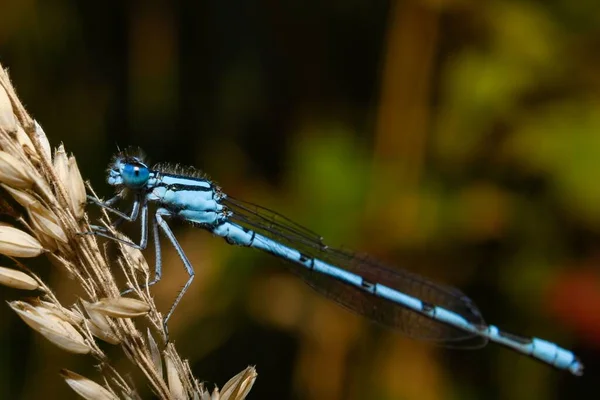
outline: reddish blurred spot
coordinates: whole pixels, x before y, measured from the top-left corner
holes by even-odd
[[[547,304],[549,304],[552,312],[563,322],[574,328],[585,341],[596,345],[600,348],[600,277],[597,272],[590,270],[564,272],[558,276],[554,284],[549,288],[548,295],[549,296]]]

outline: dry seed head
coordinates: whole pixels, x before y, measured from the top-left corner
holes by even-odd
[[[68,242],[67,236],[62,228],[59,224],[58,219],[52,211],[39,204],[39,206],[30,208],[28,211],[33,225],[46,235],[61,242],[66,243]]]
[[[45,308],[43,304],[35,306],[23,301],[13,301],[7,303],[13,309],[26,324],[63,350],[78,354],[86,354],[90,352],[90,348],[88,347],[80,333],[67,321],[57,315],[51,310]]]
[[[151,358],[155,368],[159,376],[163,376],[163,365],[162,360],[161,353],[156,342],[151,334],[150,329],[148,329],[147,332],[148,342],[148,346],[150,350]]]
[[[92,309],[107,316],[121,318],[130,318],[145,315],[150,309],[149,305],[143,301],[135,299],[123,297],[118,297],[116,298],[104,298],[95,303],[88,305],[88,309]]]
[[[78,310],[70,310],[66,308],[60,307],[51,302],[45,301],[39,299],[35,299],[32,303],[35,307],[42,307],[49,312],[51,312],[56,315],[63,319],[70,321],[76,324],[81,324],[84,319]]]
[[[252,387],[256,379],[257,375],[255,368],[250,366],[229,380],[223,387],[220,394],[220,400],[242,400],[246,398]]]
[[[73,372],[62,368],[61,375],[69,386],[78,394],[86,400],[119,400],[116,396],[106,389],[97,383],[91,380]]]
[[[29,172],[30,168],[24,163],[5,151],[0,151],[0,182],[16,188],[25,189],[31,188],[34,183],[34,179]]]
[[[22,206],[27,210],[33,226],[38,234],[42,233],[50,238],[66,243],[67,239],[66,234],[58,223],[58,219],[54,213],[40,203],[35,196],[23,190],[15,189],[5,184],[0,185]],[[50,250],[54,250],[56,247],[52,240],[41,240],[48,246]]]
[[[68,317],[61,312],[56,312],[55,308],[47,308],[44,303],[41,303],[35,307],[36,311],[49,321],[53,322],[53,324],[48,324],[51,330],[47,332],[41,331],[39,332],[59,347],[67,351],[79,354],[87,354],[90,350],[83,337],[74,327]]]
[[[10,141],[4,151],[0,151],[0,183],[4,183],[13,187],[21,189],[29,189],[33,187],[47,199],[52,199],[54,198],[48,184],[36,169],[28,162],[22,161],[26,157],[22,147],[17,146]],[[20,159],[14,155],[19,155],[24,158]],[[8,150],[12,151],[9,154]]]
[[[39,157],[31,140],[25,132],[22,127],[19,126],[16,131],[16,138],[19,144],[22,148],[25,153],[30,156],[33,156],[36,161],[39,162]]]
[[[9,132],[13,132],[17,127],[17,123],[14,114],[12,105],[9,97],[5,89],[0,85],[0,129]]]
[[[120,343],[121,341],[113,332],[113,331],[107,317],[103,314],[93,308],[92,304],[82,299],[81,301],[87,313],[90,318],[88,321],[90,330],[94,336],[98,337],[104,341],[115,345]]]
[[[120,246],[122,251],[126,257],[127,261],[136,269],[142,272],[147,273],[149,272],[149,267],[147,261],[143,255],[142,251],[132,246],[123,245]],[[121,234],[117,234],[117,237],[124,240],[130,240],[127,236]]]
[[[167,379],[169,390],[174,399],[186,399],[187,397],[184,387],[179,376],[179,372],[176,367],[175,364],[168,353],[165,353],[165,361],[167,373]]]
[[[29,126],[32,122],[29,116],[21,103],[18,98],[8,76],[8,72],[0,66],[0,86],[2,86],[9,98],[12,105],[13,113],[20,121],[21,125],[25,126]]]
[[[23,231],[8,225],[0,225],[0,254],[2,254],[14,257],[35,257],[42,253],[44,249],[38,240],[34,238],[30,235]]]
[[[213,389],[212,394],[207,390],[206,389],[205,391],[203,387],[201,388],[202,392],[201,395],[200,400],[220,400],[220,393],[218,388],[216,387]]]
[[[81,301],[87,313],[90,318],[99,328],[106,329],[110,329],[110,324],[109,324],[106,316],[94,308],[92,303],[90,303],[82,299]]]
[[[74,213],[77,218],[81,218],[83,215],[86,198],[85,186],[76,162],[75,157],[67,157],[64,147],[62,144],[55,150],[53,161],[53,165],[56,173],[66,190],[67,191],[69,204]]]
[[[51,160],[51,148],[47,137],[45,133],[40,125],[37,121],[34,121],[35,125],[35,131],[34,133],[38,140],[41,146],[44,153],[44,157],[48,160]]]
[[[55,150],[53,160],[53,166],[57,176],[61,180],[62,184],[66,187],[69,179],[68,164],[68,158],[65,151],[64,147],[62,144],[57,148]]]
[[[23,272],[16,270],[4,267],[0,267],[0,284],[10,287],[18,289],[29,290],[34,290],[39,288],[38,282],[30,276]]]
[[[87,320],[88,327],[91,333],[96,337],[108,343],[113,345],[117,345],[121,343],[121,339],[112,333],[112,329],[108,329],[99,327],[95,322],[91,320]]]
[[[199,397],[196,392],[195,394],[194,392],[194,398],[199,398],[199,400],[211,400],[211,397],[209,392],[207,391],[209,390],[204,390],[204,388],[202,388],[202,392]],[[220,399],[215,399],[218,400]],[[215,389],[216,391],[216,388]]]
[[[51,149],[42,127],[29,116],[17,97],[5,71],[0,66],[0,137],[1,147],[6,155],[0,155],[0,181],[17,189],[31,189],[27,192],[46,208],[61,217],[60,222],[38,210],[37,225],[47,225],[46,219],[60,227],[64,221],[71,222],[66,215],[64,220],[51,185],[57,183],[44,178],[58,178],[53,170],[45,169],[51,159]],[[91,351],[86,344],[92,347],[93,356],[102,363],[110,366],[110,362],[99,348],[95,347],[88,332],[92,329],[99,328],[96,321],[83,320],[83,315],[88,316],[79,305],[75,311],[77,319],[68,313],[49,292],[47,297],[58,303],[52,307],[42,302],[25,303],[15,302],[10,305],[29,324],[58,345],[68,350],[82,353]],[[88,272],[96,272],[105,267],[99,250],[94,247],[90,249],[84,248],[86,256],[76,257],[63,245],[53,258],[53,262],[65,264],[75,275],[90,297],[96,298],[97,293],[113,293],[111,277],[99,274],[100,280],[90,282],[96,275]],[[101,386],[68,371],[63,371],[63,376],[78,394],[87,399],[117,399],[110,386],[114,384],[123,398],[139,398],[118,371],[111,367],[101,369],[105,380],[111,381]],[[59,179],[65,183],[64,190],[60,190],[61,197],[66,194],[66,203],[61,202],[61,207],[66,205],[74,212],[74,216],[81,218],[85,201],[85,192],[75,160],[71,157],[67,161],[68,174],[62,174]],[[148,380],[158,397],[169,397],[169,390],[161,376],[146,373]],[[191,393],[189,370],[181,367],[181,361],[174,352],[170,361],[179,369],[179,379],[187,394]],[[13,248],[16,244],[12,233],[8,232],[9,253],[18,252],[17,256],[34,256],[43,251],[38,241],[31,241],[36,243],[34,254],[24,255],[23,242],[16,240],[17,250]],[[109,318],[108,321],[125,343],[131,345],[130,336],[137,333],[131,324],[113,324]],[[51,237],[54,228],[51,224],[50,232],[38,233],[24,229],[44,243]],[[0,254],[6,246],[7,229],[0,227]],[[153,367],[134,356],[141,369],[147,372]],[[86,337],[73,341],[73,337],[80,332]],[[32,141],[39,153],[30,152]],[[62,235],[55,232],[59,239],[50,239],[55,245]],[[138,340],[135,346],[144,344]],[[25,234],[17,229],[9,227],[15,231]],[[37,230],[33,223],[28,223]],[[17,129],[19,125],[24,129]]]
[[[23,190],[16,189],[8,185],[4,184],[0,184],[18,203],[26,209],[35,205],[39,204],[39,201],[32,195],[28,193]]]
[[[86,200],[86,194],[85,185],[76,161],[75,156],[70,156],[68,162],[69,176],[67,190],[69,194],[75,216],[78,219],[83,217]]]

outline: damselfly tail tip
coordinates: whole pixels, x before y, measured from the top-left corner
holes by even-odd
[[[578,358],[575,358],[575,359],[571,365],[570,370],[575,376],[582,376],[584,371],[584,366]]]

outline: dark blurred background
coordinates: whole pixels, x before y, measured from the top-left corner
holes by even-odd
[[[509,331],[548,339],[576,352],[586,366],[586,375],[578,379],[493,344],[480,351],[449,350],[412,340],[364,321],[316,294],[285,270],[278,260],[246,249],[234,248],[204,232],[175,223],[175,231],[196,268],[196,280],[170,322],[171,336],[199,379],[220,385],[249,364],[256,365],[259,375],[250,399],[549,399],[597,397],[600,348],[600,52],[600,4],[597,0],[503,1],[419,0],[390,2],[376,0],[316,1],[113,1],[3,1],[0,6],[0,62],[9,69],[20,97],[56,146],[61,142],[76,156],[84,178],[89,179],[102,197],[112,193],[104,181],[104,170],[116,146],[138,145],[152,160],[193,165],[205,171],[229,193],[279,211],[325,236],[328,243],[368,252],[388,262],[460,288],[478,304],[487,320]],[[57,374],[64,367],[98,380],[89,358],[65,354],[26,327],[7,307],[0,307],[0,399],[76,398]],[[167,311],[186,275],[173,250],[166,246],[164,280],[152,290],[160,307]],[[38,268],[60,295],[74,291],[71,279],[42,260]],[[0,299],[14,299],[19,293],[2,289]],[[119,357],[119,350],[106,346],[112,357]],[[152,395],[140,384],[146,399]]]

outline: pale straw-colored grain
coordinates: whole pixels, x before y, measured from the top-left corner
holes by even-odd
[[[145,302],[137,299],[126,297],[117,297],[115,298],[104,298],[94,303],[88,305],[88,309],[94,310],[106,316],[120,318],[133,318],[147,314],[150,310],[150,306]]]
[[[203,400],[205,399],[216,400],[220,400],[221,398],[219,389],[215,387],[210,395],[208,391],[207,391],[203,397]]]
[[[98,338],[108,343],[115,345],[119,344],[121,340],[115,333],[111,324],[108,317],[89,306],[92,304],[82,299],[81,301],[90,319],[87,320],[91,333]]]
[[[92,304],[82,299],[81,302],[83,305],[86,312],[92,321],[100,328],[107,330],[111,329],[108,317],[95,309]]]
[[[6,184],[1,184],[4,189],[27,211],[33,228],[35,228],[38,239],[40,239],[53,250],[57,247],[52,240],[57,240],[63,243],[67,243],[67,238],[65,232],[61,227],[56,214],[46,207],[33,195],[23,190],[13,188]],[[40,238],[40,234],[48,237],[46,238]]]
[[[4,267],[0,267],[0,284],[10,287],[23,290],[35,290],[40,287],[38,283],[35,279],[23,272],[13,269]]]
[[[142,252],[137,248],[130,246],[123,246],[122,249],[124,257],[128,262],[131,265],[137,270],[149,275],[150,269],[146,260]],[[131,240],[124,235],[118,235],[119,238],[127,241]]]
[[[41,305],[35,306],[27,302],[21,301],[13,301],[8,303],[9,305],[26,324],[63,350],[78,354],[85,354],[89,353],[91,349],[86,343],[82,335],[68,322]]]
[[[34,183],[34,179],[28,172],[28,168],[19,159],[4,151],[0,151],[0,182],[16,188],[27,189],[32,187]]]
[[[159,374],[159,375],[163,376],[163,364],[161,354],[157,343],[156,342],[149,329],[147,331],[147,338],[151,354],[151,358],[155,368]]]
[[[30,138],[25,132],[22,127],[19,126],[15,133],[16,139],[20,146],[22,147],[24,152],[30,157],[31,157],[32,161],[39,162],[40,158],[35,150],[35,148]]]
[[[66,383],[78,394],[86,400],[118,400],[118,397],[97,383],[91,380],[73,372],[65,369],[61,370],[61,375],[65,380]]]
[[[39,201],[31,194],[23,190],[17,189],[7,184],[2,183],[1,185],[3,189],[7,191],[13,198],[16,201],[27,210],[27,209],[36,205]]]
[[[52,210],[51,210],[38,204],[31,207],[28,210],[32,226],[40,232],[51,238],[63,243],[67,243],[68,241],[67,237],[59,222],[58,218]]]
[[[167,377],[168,384],[171,395],[176,399],[181,399],[186,398],[185,391],[182,382],[180,378],[180,372],[177,368],[175,362],[171,358],[169,354],[165,354],[165,362]]]
[[[25,232],[21,230],[6,224],[0,224],[0,254],[1,254],[13,257],[21,257],[23,258],[36,257],[42,253],[45,250],[37,239]]]
[[[34,302],[31,298],[30,302],[36,306],[42,306],[43,308],[65,320],[69,321],[76,325],[81,324],[85,319],[78,309],[74,308],[73,310],[65,308],[50,301],[46,301],[36,298]],[[48,291],[44,286],[42,289]],[[52,300],[52,295],[50,299]]]
[[[10,132],[12,132],[16,130],[18,126],[17,121],[15,117],[11,102],[7,92],[4,90],[0,90],[0,127]]]
[[[66,188],[69,179],[68,164],[68,158],[64,148],[63,144],[60,144],[58,148],[56,148],[54,152],[53,163],[54,170],[58,178],[65,187]]]
[[[69,205],[76,218],[79,219],[83,216],[86,200],[86,196],[85,185],[80,172],[78,168],[76,160],[74,156],[68,157],[62,144],[54,151],[53,166],[59,180],[60,179],[66,190],[70,195],[68,199]]]
[[[251,389],[256,379],[257,375],[256,371],[254,367],[250,366],[229,380],[223,387],[220,393],[220,399],[225,400],[245,398]]]
[[[88,323],[88,327],[92,335],[103,341],[113,345],[117,345],[121,343],[121,339],[114,334],[111,331],[97,325],[94,321],[89,320],[85,322]]]
[[[83,217],[86,203],[86,194],[85,185],[76,161],[75,156],[70,156],[68,160],[69,175],[68,186],[68,191],[71,195],[70,197],[72,209],[74,212],[76,218],[79,219]]]
[[[36,140],[39,145],[41,155],[46,159],[51,159],[51,147],[48,139],[45,133],[40,124],[36,121],[34,121],[34,130],[33,135],[35,136]]]

